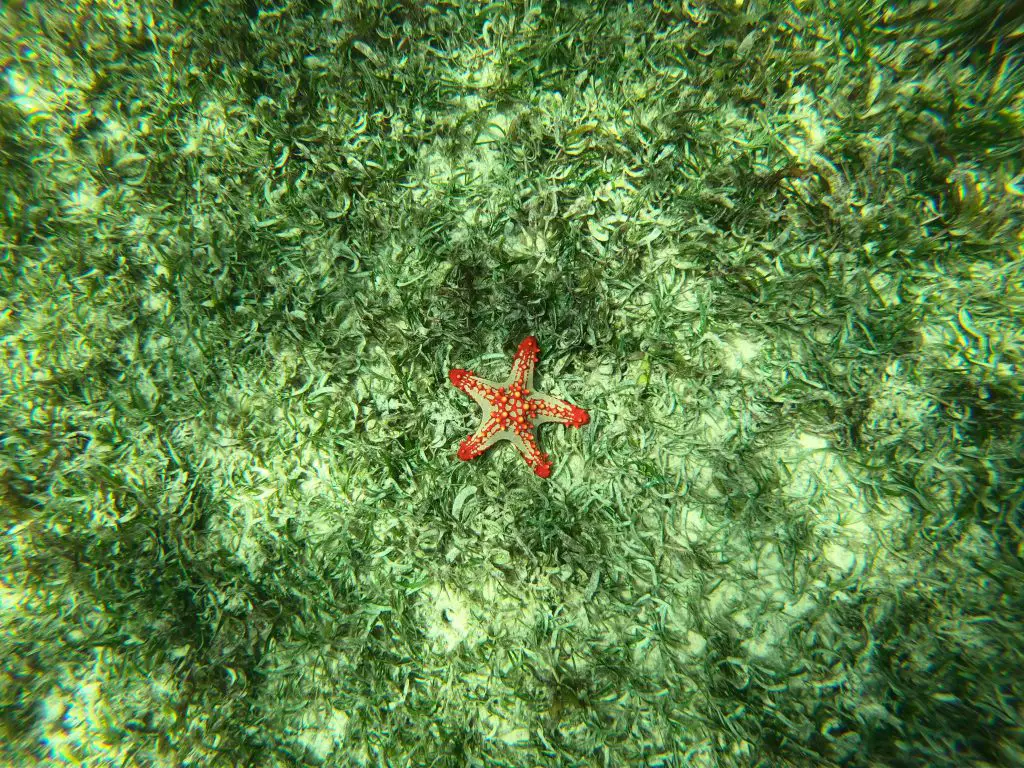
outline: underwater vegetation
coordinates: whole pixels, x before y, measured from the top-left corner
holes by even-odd
[[[20,0],[0,8],[0,360],[0,765],[97,766],[993,766],[1024,765],[1022,524],[1024,433],[1024,70],[1024,4],[939,0],[655,0],[651,2],[388,0]],[[452,383],[484,397],[502,434],[522,436],[542,415],[583,429],[546,426],[526,451],[458,449],[480,425],[477,409]],[[535,383],[493,393],[462,370],[496,382],[540,347]]]

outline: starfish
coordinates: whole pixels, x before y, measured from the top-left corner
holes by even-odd
[[[515,355],[508,380],[500,385],[478,378],[471,370],[453,369],[448,373],[451,383],[471,397],[481,406],[483,413],[481,424],[476,431],[461,442],[458,451],[458,458],[468,461],[480,455],[500,440],[507,440],[513,444],[536,474],[544,479],[550,476],[552,464],[547,454],[541,451],[537,443],[536,428],[545,422],[556,422],[578,428],[590,422],[586,411],[572,404],[549,395],[532,391],[534,368],[539,359],[539,347],[535,337],[529,335],[521,342]]]

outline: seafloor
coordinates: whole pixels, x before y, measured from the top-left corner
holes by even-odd
[[[7,766],[413,766],[972,767],[1024,765],[1024,567],[1021,526],[1024,395],[1024,5],[946,0],[661,0],[657,2],[302,0],[20,0],[0,10],[0,525],[0,764]],[[590,413],[580,430],[549,424],[539,434],[552,476],[539,478],[508,443],[462,463],[455,449],[479,425],[479,407],[448,383],[452,367],[501,381],[521,340],[532,334],[541,346],[535,386]]]

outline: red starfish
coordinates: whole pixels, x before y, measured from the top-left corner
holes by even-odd
[[[483,415],[480,427],[460,443],[458,457],[467,462],[483,453],[498,441],[508,440],[518,449],[527,463],[539,477],[545,478],[550,475],[552,464],[538,446],[535,432],[538,425],[548,422],[557,422],[573,427],[581,427],[590,421],[586,411],[572,404],[545,394],[532,392],[534,368],[539,358],[539,347],[534,336],[529,336],[520,343],[514,359],[508,381],[500,385],[476,377],[473,371],[453,368],[449,373],[450,382],[474,399],[482,407]]]

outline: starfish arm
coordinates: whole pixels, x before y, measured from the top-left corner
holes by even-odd
[[[451,369],[449,373],[450,382],[468,395],[484,410],[484,422],[489,416],[492,409],[491,395],[497,390],[498,385],[478,377],[471,370],[457,369]]]
[[[547,453],[542,452],[539,447],[535,436],[532,430],[524,429],[512,432],[510,440],[536,475],[542,478],[550,477],[552,465]]]
[[[589,422],[589,414],[583,409],[571,403],[543,394],[536,394],[530,398],[530,405],[536,404],[534,422],[537,424],[549,422],[555,422],[577,428],[581,427]]]
[[[534,336],[528,336],[520,343],[513,361],[511,375],[510,386],[518,385],[520,389],[527,391],[532,390],[534,369],[539,359],[539,346]]]
[[[479,429],[460,443],[457,455],[462,461],[469,461],[479,456],[485,452],[493,445],[503,439],[509,439],[510,433],[502,429],[496,418],[489,418],[484,420]]]

